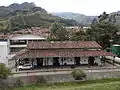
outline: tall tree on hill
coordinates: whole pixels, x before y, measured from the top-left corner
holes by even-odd
[[[49,39],[52,40],[58,40],[63,41],[68,40],[68,33],[66,29],[67,28],[64,28],[61,24],[57,23],[54,23],[52,26],[51,30],[51,34]]]
[[[98,15],[98,20],[96,19],[94,19],[91,25],[91,29],[87,30],[87,33],[89,38],[87,39],[92,40],[94,40],[98,42],[100,44],[105,48],[108,47],[110,47],[110,39],[113,39],[114,40],[116,35],[117,29],[118,31],[118,25],[117,27],[116,22],[115,15],[110,15],[105,12],[101,15],[99,17]]]
[[[78,31],[74,33],[71,33],[73,34],[69,36],[71,36],[70,39],[70,40],[75,41],[83,41],[87,40],[87,35],[85,31],[81,30]]]

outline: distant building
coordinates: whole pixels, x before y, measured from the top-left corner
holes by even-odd
[[[84,26],[83,29],[88,29],[92,27],[88,27]]]
[[[68,29],[78,29],[80,27],[76,26],[71,26],[67,27],[64,28]]]
[[[10,53],[15,53],[20,51],[21,50],[26,48],[28,43],[28,41],[44,41],[47,39],[43,37],[30,34],[26,34],[28,35],[23,35],[17,36],[10,38],[9,39],[9,48],[10,46],[9,50],[10,48]]]

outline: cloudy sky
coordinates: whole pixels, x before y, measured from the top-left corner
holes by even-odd
[[[119,11],[120,9],[120,0],[1,0],[0,5],[4,5],[7,6],[13,3],[17,3],[30,2],[34,2],[37,6],[41,6],[41,7],[46,9],[49,12],[72,12],[79,13],[87,15],[98,15],[105,11],[108,13],[115,12],[115,11]]]

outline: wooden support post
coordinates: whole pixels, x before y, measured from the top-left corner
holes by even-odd
[[[34,60],[32,57],[32,68],[34,68],[34,62],[33,64]]]
[[[46,66],[46,57],[44,58],[45,60],[45,68]]]
[[[106,62],[105,56],[104,55],[104,65]]]
[[[62,57],[61,61],[62,59],[62,69],[63,67],[63,62],[64,58]]]
[[[103,67],[105,63],[105,59],[103,55],[102,57],[102,65]]]
[[[115,55],[114,57],[113,55],[113,67],[114,65]]]
[[[72,59],[74,59],[74,69],[76,65],[75,64],[76,64],[75,61],[75,57]]]
[[[15,63],[16,73],[17,71],[17,59],[15,59]]]
[[[88,67],[90,67],[90,65],[89,61],[90,57],[88,57]]]
[[[100,58],[101,62],[101,68],[103,65],[103,55],[101,59]]]
[[[48,70],[48,67],[49,63],[48,62],[49,58],[47,57],[46,56],[47,68]]]

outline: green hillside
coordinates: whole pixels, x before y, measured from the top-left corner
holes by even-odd
[[[50,14],[48,14],[46,10],[40,7],[35,6],[33,3],[25,3],[21,4],[13,4],[7,7],[0,7],[0,31],[2,32],[6,32],[10,31],[9,32],[22,29],[26,28],[35,27],[47,27],[51,26],[52,23],[57,22],[58,22],[64,25],[69,26],[73,26],[78,24],[75,20],[65,19],[61,18],[57,16],[54,16]],[[19,7],[18,9],[14,9],[15,7]],[[26,6],[28,7],[23,7]],[[11,6],[11,10],[10,8]]]
[[[96,16],[87,16],[83,14],[76,13],[70,12],[62,12],[58,13],[52,13],[52,15],[62,17],[60,18],[71,19],[76,20],[78,22],[84,25],[90,25],[93,19],[98,17]]]
[[[62,17],[60,18],[71,19],[76,20],[78,22],[84,25],[90,25],[94,19],[94,18],[98,19],[97,16],[87,16],[83,14],[76,13],[70,12],[62,12],[58,13],[52,13],[52,15]],[[108,15],[115,15],[116,21],[116,22],[119,26],[120,22],[120,11],[118,11],[116,12],[111,13]]]

